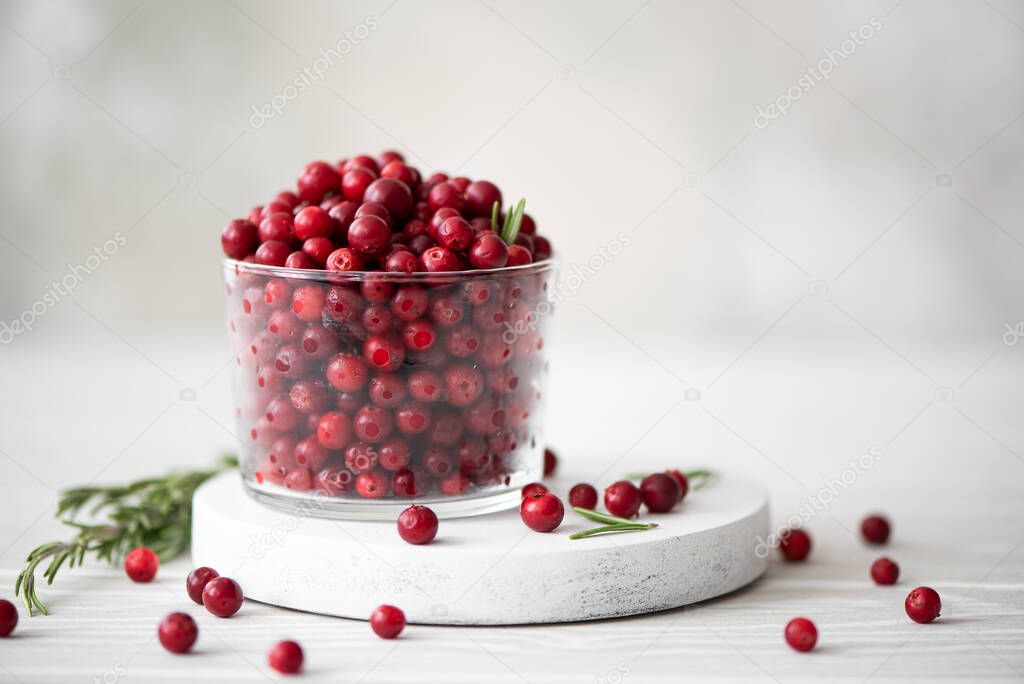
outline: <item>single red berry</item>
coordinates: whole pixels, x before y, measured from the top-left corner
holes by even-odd
[[[680,491],[679,500],[682,501],[685,497],[689,490],[688,480],[685,474],[679,470],[675,469],[671,469],[664,471],[677,481],[680,486]]]
[[[547,493],[549,490],[545,485],[535,482],[536,483],[531,483],[524,486],[521,491],[521,498],[529,498]]]
[[[532,530],[543,533],[550,532],[557,528],[563,520],[564,514],[564,507],[559,497],[550,492],[540,493],[523,499],[520,508],[521,517],[524,523]]]
[[[225,255],[233,259],[241,259],[254,252],[259,245],[258,228],[248,220],[236,219],[227,224],[222,231],[221,242]]]
[[[369,336],[363,343],[363,359],[371,368],[386,373],[398,370],[405,358],[406,349],[400,334],[396,332]]]
[[[401,181],[409,188],[415,186],[415,175],[411,168],[402,161],[396,159],[381,166],[380,178],[393,178]],[[383,160],[378,158],[378,163]]]
[[[411,321],[421,317],[429,308],[429,295],[424,288],[413,285],[406,285],[397,288],[391,302],[391,310],[395,317],[403,321]]]
[[[302,251],[293,251],[286,258],[284,266],[291,269],[310,269],[315,270],[321,267],[311,256]]]
[[[543,475],[547,477],[553,474],[557,468],[558,459],[555,453],[550,449],[545,449],[544,458]]]
[[[203,605],[203,591],[207,583],[220,575],[215,569],[204,566],[192,570],[187,577],[186,582],[186,587],[187,593],[193,602],[199,605]]]
[[[798,617],[791,620],[786,626],[784,634],[787,642],[793,649],[803,652],[809,651],[814,648],[817,640],[817,629],[813,622],[803,617]]]
[[[500,237],[493,233],[486,233],[476,237],[469,250],[469,257],[471,265],[478,269],[487,269],[502,268],[507,264],[509,255],[508,247]]]
[[[427,199],[430,209],[436,212],[438,209],[447,207],[459,212],[463,209],[465,201],[462,194],[457,187],[449,182],[440,182],[432,187],[429,192]]]
[[[290,640],[278,642],[271,650],[268,655],[268,663],[270,667],[279,672],[285,674],[293,674],[297,673],[301,670],[304,658],[303,651],[298,643]]]
[[[421,266],[416,254],[408,250],[398,250],[393,252],[385,258],[383,266],[385,271],[399,273],[412,273],[418,271]]]
[[[808,534],[802,529],[788,529],[781,532],[779,543],[780,549],[786,561],[793,562],[803,562],[809,554],[811,549],[811,540]]]
[[[475,235],[469,222],[460,216],[454,216],[445,220],[438,229],[436,239],[441,246],[453,251],[462,252],[469,248]]]
[[[279,267],[283,267],[292,250],[289,244],[280,241],[272,240],[261,244],[256,250],[254,259],[257,264]]]
[[[302,242],[315,237],[330,238],[334,232],[334,222],[328,212],[318,206],[309,206],[304,208],[295,215],[293,226],[295,237]]]
[[[420,256],[420,264],[423,271],[430,272],[451,272],[459,270],[459,261],[453,252],[441,246],[434,246],[426,249]]]
[[[243,602],[243,595],[241,587],[235,580],[225,577],[217,577],[207,583],[202,593],[203,604],[210,613],[218,617],[227,618],[237,613]]]
[[[294,231],[294,219],[290,211],[269,213],[260,223],[258,229],[258,235],[260,242],[279,241],[288,244],[292,244],[296,239]]]
[[[542,236],[536,235],[534,238],[534,250],[533,255],[535,261],[541,261],[550,258],[553,252],[551,244],[549,240]]]
[[[404,614],[399,608],[388,605],[380,605],[373,613],[370,618],[370,625],[374,632],[380,637],[384,639],[391,639],[397,637],[403,629],[406,623]]]
[[[143,583],[149,582],[156,576],[159,565],[159,560],[156,554],[152,550],[147,547],[137,547],[127,554],[124,561],[124,568],[129,577],[135,582]]]
[[[873,562],[870,569],[870,574],[875,583],[881,585],[891,585],[897,582],[899,575],[899,565],[887,557],[882,557]]]
[[[880,515],[871,515],[864,518],[861,524],[861,533],[863,537],[868,543],[881,545],[887,543],[891,530],[890,525],[887,519]]]
[[[364,498],[376,499],[385,496],[388,492],[388,478],[384,471],[378,470],[370,470],[372,471],[362,472],[356,477],[355,486],[357,493]]]
[[[411,351],[425,351],[430,349],[434,344],[437,338],[437,334],[433,324],[428,321],[420,319],[415,321],[408,322],[402,329],[402,335],[405,346]]]
[[[499,203],[499,215],[501,211],[502,195],[496,185],[488,181],[483,180],[471,182],[464,191],[465,201],[465,211],[469,217],[490,217],[494,201]]]
[[[331,386],[341,392],[355,392],[363,388],[368,381],[369,371],[361,358],[344,352],[333,357],[326,368],[326,377]]]
[[[413,505],[403,511],[399,516],[397,522],[398,533],[403,540],[411,544],[418,545],[427,544],[435,538],[438,530],[438,519],[434,512],[425,506]]]
[[[384,177],[374,181],[367,187],[362,201],[378,203],[384,206],[392,217],[399,221],[406,219],[413,214],[414,200],[408,185],[399,179]]]
[[[598,500],[598,495],[597,491],[591,484],[581,483],[572,487],[569,492],[568,499],[570,506],[583,508],[592,510],[596,507]]]
[[[364,167],[354,167],[344,173],[341,184],[341,189],[344,196],[348,201],[361,202],[369,185],[376,180],[376,173],[371,169]]]
[[[627,480],[622,480],[614,483],[605,489],[604,496],[605,506],[609,513],[621,517],[630,518],[636,515],[639,510],[642,498],[641,492],[637,487]]]
[[[908,616],[914,621],[922,624],[931,622],[940,616],[941,606],[941,601],[937,592],[930,587],[919,587],[912,590],[908,595],[905,601],[905,609]]]
[[[336,450],[344,448],[352,438],[352,426],[350,418],[342,412],[333,411],[324,414],[320,418],[316,430],[316,436],[319,443],[327,449]]]
[[[532,263],[533,259],[529,250],[522,246],[517,244],[513,244],[508,247],[508,257],[506,265],[511,267],[524,265]]]
[[[653,473],[643,479],[640,486],[643,502],[651,513],[663,513],[671,511],[681,498],[679,494],[680,488],[678,481],[673,477],[664,473]]]
[[[335,249],[334,243],[328,237],[313,237],[306,240],[302,246],[302,251],[310,257],[318,268],[324,268],[328,258]]]
[[[444,370],[443,379],[448,401],[456,407],[465,408],[470,406],[482,396],[485,384],[484,376],[476,366],[465,363],[456,363]]]
[[[365,262],[359,252],[351,248],[345,247],[337,249],[328,256],[325,269],[342,272],[361,271],[365,269]]]
[[[160,624],[158,630],[158,637],[164,648],[173,653],[184,653],[190,650],[197,640],[198,630],[196,623],[190,615],[182,612],[176,612],[168,615]]]
[[[390,412],[371,404],[367,404],[357,411],[352,422],[353,431],[358,438],[364,442],[375,444],[381,442],[390,436],[394,428],[395,418]]]
[[[350,247],[364,256],[371,257],[382,256],[390,245],[390,230],[386,222],[377,216],[364,215],[356,218],[348,228],[348,242]]]
[[[16,607],[9,601],[0,598],[0,637],[6,637],[10,635],[16,627],[18,620],[18,612]]]

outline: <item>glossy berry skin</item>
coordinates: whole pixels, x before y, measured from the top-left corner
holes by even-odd
[[[420,256],[420,262],[421,270],[428,272],[451,272],[460,270],[459,261],[453,252],[441,246],[436,246],[427,248]]]
[[[899,575],[899,565],[887,557],[882,557],[873,562],[870,568],[870,574],[875,583],[881,585],[891,585],[897,582]]]
[[[871,544],[882,545],[887,543],[891,532],[890,524],[885,517],[878,515],[871,515],[864,518],[861,524],[861,533],[866,542]]]
[[[469,259],[472,266],[478,269],[489,269],[502,268],[507,264],[509,255],[508,247],[498,235],[491,233],[477,236],[469,249]]]
[[[680,491],[679,500],[682,501],[688,493],[689,489],[688,479],[684,473],[676,469],[670,469],[665,471],[667,475],[669,475],[677,481],[680,487]]]
[[[465,203],[465,211],[468,217],[490,217],[494,201],[499,203],[499,214],[501,213],[502,195],[496,185],[488,181],[482,180],[471,182],[464,191]]]
[[[192,601],[199,605],[203,605],[203,591],[207,583],[220,576],[215,569],[204,566],[192,570],[187,577],[186,582],[186,590],[188,595]]]
[[[550,491],[542,494],[537,494],[523,499],[520,508],[521,517],[524,523],[531,529],[537,532],[546,533],[555,530],[563,520],[564,514],[564,507],[560,499]]]
[[[385,271],[395,273],[412,273],[417,272],[420,268],[420,263],[418,258],[413,252],[406,250],[397,250],[386,257],[383,265]]]
[[[438,229],[436,238],[440,246],[444,247],[452,251],[465,251],[473,242],[474,233],[470,223],[460,216],[454,216],[445,220]]]
[[[9,601],[0,598],[0,638],[9,636],[14,630],[18,621],[18,612],[15,606]]]
[[[364,498],[376,499],[384,497],[388,491],[388,477],[384,472],[377,470],[363,472],[358,475],[355,482],[355,487],[358,494]]]
[[[152,550],[147,547],[137,547],[127,554],[124,561],[124,567],[127,574],[134,582],[143,583],[152,581],[156,575],[159,567],[159,560],[156,554]]]
[[[427,199],[430,209],[435,212],[441,208],[450,208],[456,211],[461,212],[464,206],[464,199],[462,194],[457,188],[449,182],[441,182],[434,186],[430,191]]]
[[[328,256],[325,269],[342,272],[361,271],[365,269],[365,262],[361,254],[352,248],[344,247],[337,249]]]
[[[639,510],[642,499],[641,491],[637,487],[627,480],[621,480],[607,487],[604,493],[604,503],[608,512],[619,517],[630,518],[636,515]]]
[[[400,221],[412,215],[414,204],[413,196],[407,184],[398,179],[385,177],[376,180],[367,187],[363,198],[364,202],[371,202],[378,203],[384,206],[392,217]]]
[[[306,254],[311,258],[318,268],[324,268],[330,255],[336,248],[333,242],[328,237],[312,237],[304,241],[302,248],[302,252]]]
[[[209,581],[204,588],[202,597],[203,604],[210,613],[218,617],[227,618],[237,613],[243,602],[243,594],[240,585],[232,579],[225,577],[218,577]]]
[[[547,477],[553,474],[557,468],[558,459],[555,453],[550,449],[545,449],[544,458],[543,475]]]
[[[521,491],[521,499],[529,498],[547,493],[549,490],[544,484],[534,482],[536,483],[531,483],[524,486]]]
[[[221,232],[221,244],[225,255],[233,259],[241,259],[256,251],[259,243],[258,230],[257,226],[247,220],[237,219],[227,224]]]
[[[816,644],[818,635],[816,627],[812,621],[802,617],[798,617],[793,619],[787,624],[784,632],[786,641],[793,649],[802,652],[806,652],[812,650]]]
[[[376,216],[366,215],[357,217],[350,225],[347,233],[349,246],[365,257],[375,257],[384,254],[390,244],[390,230],[384,220]]]
[[[510,267],[530,264],[533,261],[532,256],[528,249],[518,244],[508,245],[508,259],[506,265]]]
[[[373,613],[370,618],[370,624],[372,629],[380,638],[387,639],[392,639],[396,637],[401,633],[405,626],[406,622],[404,614],[399,608],[388,605],[380,605]]]
[[[268,655],[268,665],[278,672],[285,674],[293,674],[297,673],[301,670],[304,659],[303,651],[298,643],[290,640],[277,642]]]
[[[436,536],[438,529],[438,518],[431,509],[425,506],[413,505],[403,511],[399,516],[397,522],[397,527],[400,537],[409,544],[418,545],[430,543]]]
[[[334,233],[334,223],[328,212],[317,206],[307,206],[295,215],[293,226],[294,234],[297,239],[303,242],[314,237],[330,238]]]
[[[780,537],[779,547],[786,561],[793,562],[801,562],[805,560],[809,554],[812,546],[810,537],[804,530],[800,529],[785,530]]]
[[[281,241],[272,240],[262,243],[257,249],[255,253],[255,263],[268,266],[283,267],[292,251],[290,245]]]
[[[198,628],[192,617],[182,612],[175,612],[167,616],[160,624],[158,630],[158,639],[165,649],[173,653],[185,653],[189,651],[197,640]]]
[[[572,487],[568,495],[568,499],[570,506],[594,510],[598,501],[598,495],[597,491],[592,485],[585,483],[581,483]]]
[[[916,622],[923,624],[932,622],[941,615],[941,599],[936,591],[928,587],[917,587],[909,593],[905,601],[905,609],[908,616]]]
[[[643,502],[651,513],[665,513],[671,511],[680,499],[680,489],[678,481],[671,476],[664,473],[653,473],[644,478],[640,486]]]

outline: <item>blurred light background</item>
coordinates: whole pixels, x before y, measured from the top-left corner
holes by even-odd
[[[441,170],[497,181],[507,198],[525,196],[541,231],[551,237],[567,275],[624,233],[630,246],[587,279],[558,309],[549,422],[552,442],[580,475],[614,477],[637,466],[716,465],[745,471],[773,487],[779,518],[873,446],[885,457],[841,504],[860,509],[914,482],[950,497],[967,488],[1012,498],[1024,476],[1024,433],[1020,421],[1022,347],[1011,332],[1024,317],[1024,4],[1007,0],[824,2],[531,1],[219,2],[5,0],[0,3],[0,207],[0,321],[8,325],[43,299],[48,287],[119,234],[124,243],[0,349],[3,395],[0,441],[8,488],[50,499],[44,488],[152,472],[169,464],[202,463],[231,442],[218,230],[224,223],[293,184],[305,162],[397,148],[424,171]],[[292,93],[289,84],[341,41],[346,50],[306,90]],[[287,99],[270,117],[253,113]]]

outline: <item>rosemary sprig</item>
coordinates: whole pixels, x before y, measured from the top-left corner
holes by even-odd
[[[708,469],[695,469],[682,472],[690,484],[690,489],[695,491],[703,488],[711,483],[718,476],[715,472]],[[649,474],[645,473],[631,473],[626,475],[626,479],[633,480],[641,480]]]
[[[573,540],[603,534],[649,530],[659,526],[655,523],[644,523],[617,516],[611,515],[580,507],[572,507],[575,512],[586,519],[605,524],[599,527],[581,531],[570,535],[569,539]]]
[[[621,517],[603,513],[590,509],[579,507],[573,507],[574,511],[583,517],[591,521],[609,524],[636,524],[637,521]]]
[[[190,541],[192,496],[200,484],[223,471],[238,466],[235,456],[224,455],[213,469],[168,474],[162,477],[144,479],[118,486],[88,486],[69,489],[61,493],[55,515],[78,532],[70,541],[54,541],[38,546],[28,554],[25,567],[16,579],[14,594],[22,596],[30,616],[37,610],[45,615],[49,613],[36,592],[35,575],[40,564],[47,563],[43,575],[50,586],[64,563],[70,568],[83,565],[87,554],[94,554],[97,559],[116,564],[130,550],[138,546],[148,546],[163,560],[172,558],[187,549]],[[76,521],[76,516],[105,516],[106,520],[94,525]]]
[[[520,229],[525,209],[526,200],[523,197],[505,216],[501,229],[498,228],[499,206],[497,200],[492,206],[492,213],[491,218],[492,228],[501,238],[508,245],[512,245],[515,241]]]

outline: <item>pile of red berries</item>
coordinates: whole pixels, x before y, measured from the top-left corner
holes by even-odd
[[[230,324],[236,360],[236,413],[250,458],[243,466],[251,485],[342,497],[421,497],[435,491],[446,497],[506,486],[519,474],[521,481],[539,473],[540,435],[534,432],[543,384],[544,317],[537,314],[547,299],[552,269],[543,263],[526,269],[505,268],[548,259],[552,250],[520,203],[502,222],[502,195],[493,183],[435,174],[424,179],[395,152],[386,152],[376,159],[361,154],[336,165],[316,161],[305,168],[295,192],[286,191],[223,230],[224,253],[240,262],[318,270],[282,274],[236,262],[227,268]]]

